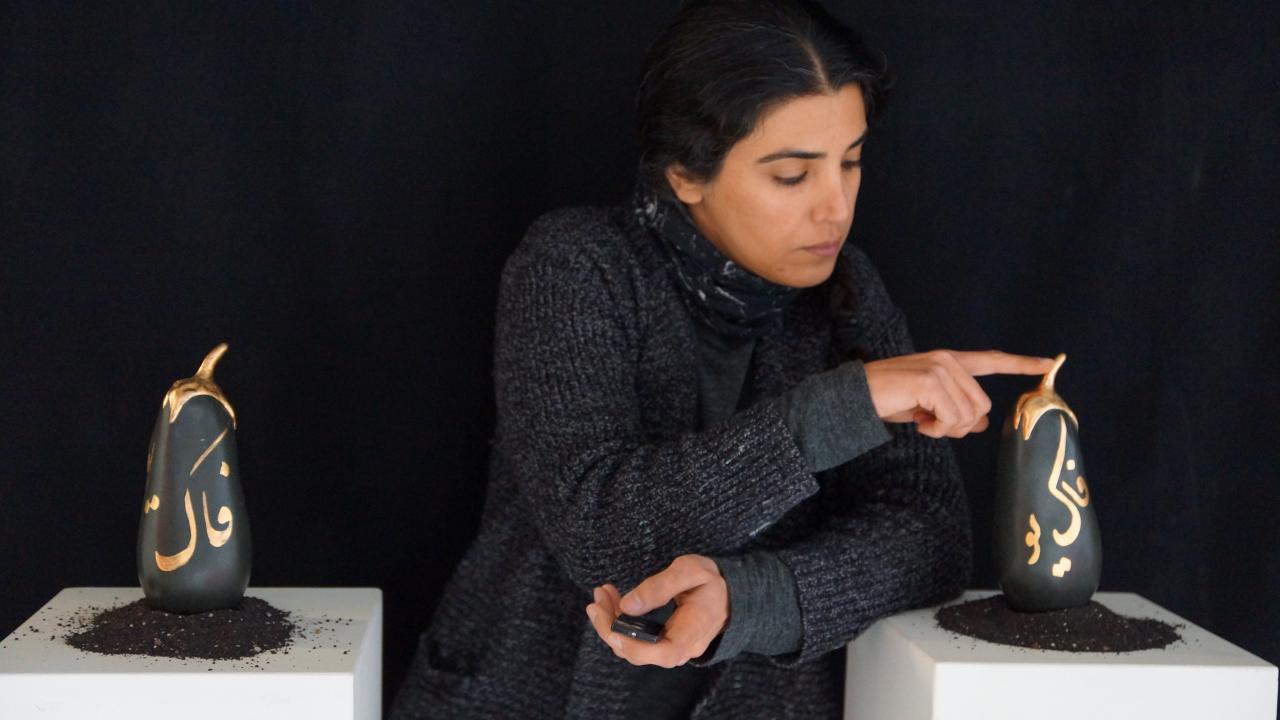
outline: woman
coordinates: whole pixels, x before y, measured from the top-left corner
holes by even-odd
[[[811,2],[688,2],[647,56],[636,110],[643,154],[633,197],[617,206],[564,208],[538,218],[503,268],[495,340],[497,420],[487,496],[478,536],[453,575],[392,709],[392,718],[441,717],[839,717],[845,645],[880,616],[949,600],[966,587],[971,568],[968,504],[947,439],[986,429],[990,402],[973,376],[996,372],[1043,374],[1053,361],[994,352],[914,352],[907,328],[866,255],[847,241],[859,185],[861,154],[882,82],[857,37]],[[666,620],[664,635],[656,644],[619,635],[610,626],[621,612]]]

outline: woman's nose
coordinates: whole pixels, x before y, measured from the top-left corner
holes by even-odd
[[[852,181],[837,174],[834,178],[830,178],[824,183],[819,204],[815,212],[815,220],[821,222],[834,222],[841,223],[849,221],[852,214],[858,188],[856,176]]]

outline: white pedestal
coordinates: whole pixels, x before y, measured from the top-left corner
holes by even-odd
[[[86,614],[85,607],[117,607],[142,597],[141,588],[66,588],[0,644],[0,717],[5,720],[70,718],[103,720],[153,718],[192,720],[246,720],[250,718],[286,718],[378,720],[381,714],[382,595],[378,588],[251,588],[245,593],[289,612],[304,633],[287,648],[241,660],[184,660],[136,655],[105,655],[78,650],[62,642],[68,631],[57,624]]]
[[[1277,693],[1277,667],[1134,594],[1102,592],[1092,598],[1118,614],[1186,624],[1177,630],[1183,639],[1163,649],[1118,653],[1080,653],[1022,648],[991,643],[941,629],[933,618],[937,607],[906,612],[877,621],[848,646],[844,717],[852,720],[1052,720],[1160,718],[1164,720],[1227,718],[1234,720],[1275,720]],[[995,590],[970,590],[949,605],[993,595]]]

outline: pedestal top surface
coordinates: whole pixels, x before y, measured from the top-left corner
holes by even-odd
[[[1116,613],[1131,617],[1156,619],[1175,625],[1182,639],[1164,648],[1125,652],[1073,652],[1062,650],[1024,648],[994,643],[945,630],[936,623],[935,614],[940,606],[904,612],[881,620],[889,628],[938,663],[1088,664],[1275,667],[1270,663],[1168,611],[1135,593],[1098,592],[1091,598]],[[945,605],[953,605],[998,594],[998,590],[968,590],[959,598]]]
[[[372,619],[381,617],[382,593],[378,588],[248,588],[246,596],[257,597],[287,612],[298,627],[289,646],[240,660],[183,659],[140,655],[107,655],[79,650],[63,641],[74,630],[58,626],[89,618],[101,610],[121,606],[144,597],[140,587],[77,587],[64,589],[0,643],[0,673],[168,673],[213,672],[352,673]]]

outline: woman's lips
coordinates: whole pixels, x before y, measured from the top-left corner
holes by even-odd
[[[828,244],[809,246],[802,248],[805,250],[821,257],[830,257],[838,254],[841,244],[838,240]]]

